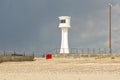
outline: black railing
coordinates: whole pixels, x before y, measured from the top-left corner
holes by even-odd
[[[0,56],[34,56],[34,52],[32,53],[28,53],[24,51],[24,52],[11,51],[7,51],[3,50],[5,51],[0,51]]]
[[[69,51],[70,54],[77,53],[78,54],[120,54],[120,49],[112,49],[112,53],[110,53],[110,52],[109,48],[70,48]],[[59,48],[54,48],[56,49],[52,49],[47,52],[48,53],[52,53],[50,54],[54,53],[52,54],[57,53],[59,54],[61,49]],[[64,52],[64,49],[63,50]]]

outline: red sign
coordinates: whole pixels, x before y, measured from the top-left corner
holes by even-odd
[[[47,54],[46,57],[46,59],[52,59],[52,54]]]

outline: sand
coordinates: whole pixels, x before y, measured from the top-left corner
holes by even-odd
[[[56,59],[48,60],[41,58],[36,58],[35,61],[17,62],[8,62],[0,63],[0,80],[120,80],[120,58],[110,59],[111,58],[99,59],[92,58],[70,59]]]

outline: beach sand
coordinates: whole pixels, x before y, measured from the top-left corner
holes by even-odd
[[[111,59],[111,58],[100,59],[90,58],[71,59],[66,59],[60,58],[62,59],[56,59],[48,60],[41,58],[36,58],[35,61],[16,62],[6,62],[0,63],[0,80],[120,80],[120,58]]]

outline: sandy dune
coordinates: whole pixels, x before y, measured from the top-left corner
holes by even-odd
[[[88,58],[84,59],[86,58],[82,59],[54,59],[50,60],[40,59],[35,59],[35,61],[29,62],[8,62],[0,63],[0,80],[120,80],[120,60],[119,58],[111,59],[110,58],[100,59]]]

